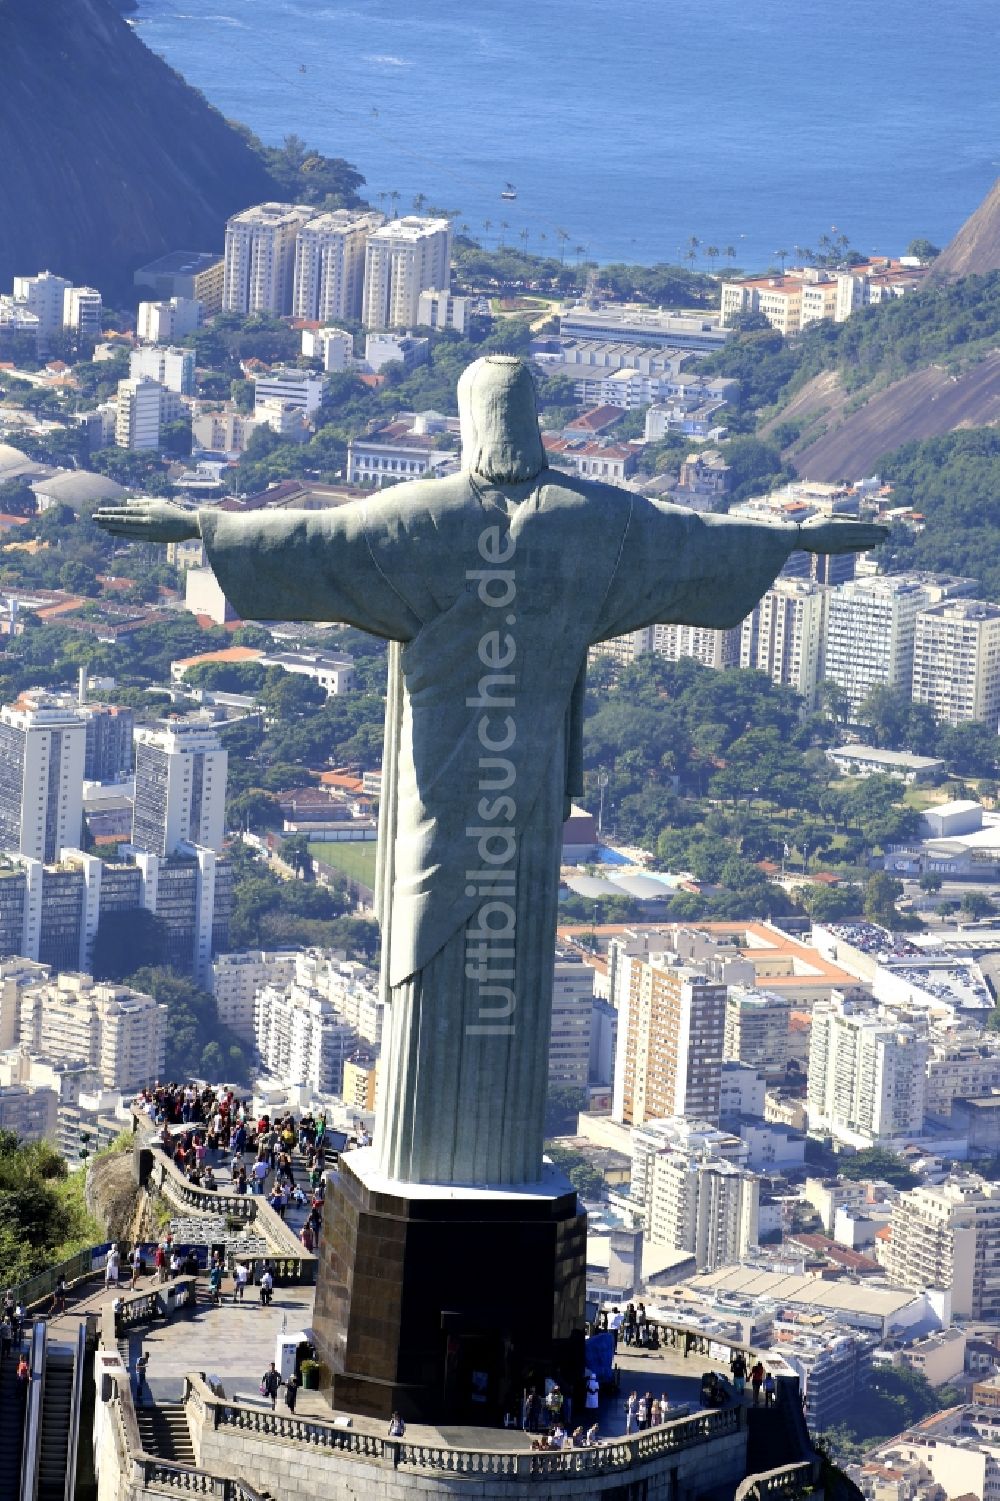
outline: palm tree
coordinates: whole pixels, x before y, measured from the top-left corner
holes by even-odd
[[[695,235],[691,235],[688,240],[688,244],[687,259],[693,264],[697,257],[697,252],[700,246],[700,239]]]
[[[392,206],[392,216],[394,219],[398,217],[397,210],[397,205],[401,196],[399,192],[395,190],[393,190],[388,193],[388,197]]]
[[[785,262],[788,260],[789,253],[787,249],[777,249],[774,253],[781,263],[782,276],[784,273]]]
[[[567,230],[557,227],[556,232],[560,248],[559,252],[560,266],[564,263],[565,250],[566,244],[570,237]]]
[[[706,247],[705,253],[710,265],[710,269],[714,271],[714,265],[720,253],[719,247],[712,245]]]
[[[377,197],[379,202],[380,208],[384,211],[387,194],[384,190],[377,193]]]
[[[519,237],[521,240],[524,254],[528,254],[528,244],[530,233],[529,229],[526,226],[520,233]]]
[[[574,247],[574,252],[578,265],[582,257],[586,254],[587,248],[585,245],[579,244]]]
[[[412,199],[412,207],[415,213],[420,214],[422,211],[427,201],[426,195],[418,192]]]
[[[488,242],[489,233],[492,227],[492,222],[489,218],[483,221],[482,227]]]
[[[730,244],[725,247],[724,255],[731,261],[734,261],[736,256],[736,249],[734,245]]]
[[[509,228],[510,226],[508,221],[502,220],[504,221],[500,221],[500,233],[497,247],[503,249],[505,233]]]

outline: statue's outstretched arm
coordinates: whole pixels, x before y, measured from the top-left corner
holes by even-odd
[[[840,520],[817,517],[796,525],[790,551],[805,551],[820,554],[831,554],[863,552],[881,545],[888,538],[889,530],[886,526],[849,520]]]
[[[197,511],[162,499],[128,501],[122,505],[100,507],[92,518],[103,529],[109,533],[136,541],[155,543],[167,543],[199,538],[201,534]]]

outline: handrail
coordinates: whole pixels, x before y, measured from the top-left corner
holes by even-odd
[[[154,1156],[154,1172],[159,1168],[157,1187],[179,1207],[188,1208],[204,1214],[213,1213],[239,1218],[258,1228],[274,1251],[274,1256],[299,1265],[298,1281],[314,1282],[319,1258],[307,1251],[293,1231],[262,1196],[232,1193],[223,1189],[211,1189],[190,1184],[154,1137],[151,1144],[158,1149]]]
[[[76,1347],[74,1351],[70,1399],[69,1430],[67,1437],[66,1466],[66,1475],[64,1491],[64,1501],[74,1501],[76,1485],[76,1476],[86,1350],[87,1323],[82,1320],[78,1323]]]
[[[37,1320],[33,1326],[29,1350],[30,1379],[24,1416],[22,1447],[20,1494],[21,1501],[33,1501],[37,1493],[38,1477],[38,1461],[40,1452],[42,1409],[44,1394],[46,1342],[47,1334],[45,1320]]]
[[[734,1501],[764,1501],[767,1497],[790,1496],[802,1490],[811,1490],[816,1480],[817,1463],[808,1461],[797,1461],[792,1463],[746,1477],[736,1489]]]
[[[185,1380],[185,1403],[190,1402],[214,1429],[229,1428],[307,1445],[312,1449],[344,1452],[405,1468],[458,1475],[519,1477],[543,1475],[594,1474],[629,1469],[648,1460],[677,1452],[742,1430],[745,1411],[737,1406],[700,1412],[633,1435],[608,1440],[587,1448],[546,1451],[468,1449],[388,1438],[338,1426],[332,1419],[299,1417],[241,1403],[238,1398],[218,1399],[198,1376],[189,1375]]]

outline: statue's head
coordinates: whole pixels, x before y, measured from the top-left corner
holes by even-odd
[[[461,425],[462,466],[494,483],[522,483],[534,479],[547,465],[538,424],[534,383],[528,366],[521,360],[510,356],[492,355],[478,359],[466,368],[458,383],[458,401]]]

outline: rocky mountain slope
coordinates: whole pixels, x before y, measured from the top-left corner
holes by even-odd
[[[961,227],[953,239],[934,262],[930,279],[937,281],[973,274],[983,274],[1000,268],[1000,178],[982,203]]]
[[[260,158],[206,101],[142,43],[109,0],[0,0],[0,290],[9,289],[11,277],[47,268],[81,282],[99,285],[107,295],[125,295],[134,268],[169,249],[221,249],[226,216],[274,193],[274,186]]]

